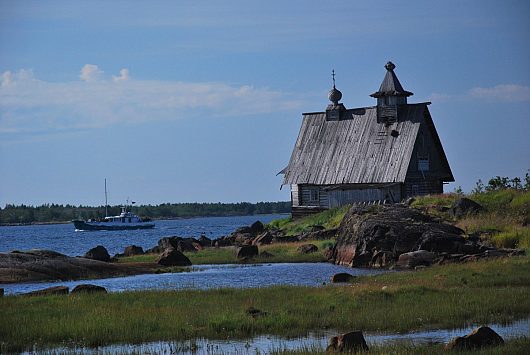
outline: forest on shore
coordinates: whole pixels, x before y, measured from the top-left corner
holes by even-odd
[[[143,218],[158,219],[164,219],[198,217],[229,216],[265,214],[290,213],[290,202],[285,200],[280,202],[265,202],[251,203],[247,202],[233,203],[166,203],[158,205],[145,205],[133,206],[130,210]],[[56,204],[45,204],[38,206],[7,204],[4,208],[0,208],[0,225],[65,222],[77,219],[99,219],[105,217],[105,206],[92,207],[88,206],[79,206]],[[108,216],[119,215],[121,206],[108,206]]]

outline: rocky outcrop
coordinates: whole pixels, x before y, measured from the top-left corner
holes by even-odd
[[[354,331],[351,332],[332,337],[329,340],[328,346],[326,349],[327,352],[349,352],[347,353],[362,351],[368,351],[369,349],[363,335],[362,331]]]
[[[31,250],[29,251],[16,251],[9,253],[0,253],[0,283],[9,283],[52,280],[57,280],[61,281],[94,278],[100,278],[118,276],[132,275],[151,272],[152,271],[144,267],[109,263],[91,259],[70,257],[53,251],[43,250]]]
[[[253,238],[252,244],[258,246],[264,245],[271,244],[271,243],[275,236],[272,232],[268,231],[265,231],[265,232],[259,235],[254,239]]]
[[[196,252],[203,249],[202,245],[194,238],[186,238],[175,236],[170,237],[166,237],[162,238],[158,241],[158,251],[162,252],[167,249],[173,249],[177,250],[181,252]]]
[[[88,293],[107,293],[107,291],[104,287],[90,284],[81,284],[74,287],[74,288],[71,292],[71,294]]]
[[[99,245],[94,248],[90,249],[84,256],[84,258],[101,261],[105,262],[109,262],[111,258],[108,252],[105,247]]]
[[[168,248],[161,253],[157,260],[157,264],[164,266],[188,266],[192,265],[191,261],[184,254],[178,250],[173,248]]]
[[[455,201],[450,208],[449,212],[452,216],[456,218],[460,218],[465,216],[469,214],[473,214],[483,210],[482,206],[476,202],[470,199],[464,197]]]
[[[135,245],[131,245],[131,246],[126,247],[123,254],[127,257],[128,256],[143,255],[144,253],[143,248]]]
[[[69,288],[65,286],[53,286],[55,287],[51,287],[43,289],[30,292],[23,294],[23,296],[40,296],[59,295],[63,295],[68,294],[69,290]]]
[[[479,238],[468,238],[462,230],[454,226],[443,222],[427,214],[404,205],[390,205],[386,206],[354,206],[346,214],[339,228],[337,241],[331,253],[331,261],[337,264],[346,265],[354,267],[391,267],[401,258],[399,265],[406,267],[411,267],[449,260],[457,261],[470,255],[484,257],[489,253],[493,257],[492,250],[498,250],[497,256],[513,254],[513,250],[503,251],[481,244]],[[420,253],[408,254],[408,253],[420,251]]]
[[[474,330],[470,333],[462,337],[457,337],[452,339],[449,343],[445,345],[445,350],[457,350],[457,351],[478,349],[484,347],[496,346],[504,344],[502,337],[489,327],[484,326],[478,328]]]
[[[298,253],[305,254],[307,254],[314,253],[318,251],[318,247],[316,245],[312,244],[304,244],[302,245],[301,245],[296,249]]]

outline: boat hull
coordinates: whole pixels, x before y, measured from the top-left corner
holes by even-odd
[[[114,223],[88,222],[80,220],[75,220],[71,222],[73,222],[76,230],[90,231],[109,230],[129,230],[150,229],[155,227],[155,223],[146,223],[148,222],[133,224],[119,223],[121,224]]]

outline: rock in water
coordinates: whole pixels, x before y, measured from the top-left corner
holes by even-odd
[[[245,245],[238,248],[237,248],[235,253],[237,258],[240,259],[250,258],[258,255],[259,253],[258,247],[254,245]]]
[[[297,252],[302,254],[306,254],[313,253],[318,251],[318,247],[316,245],[312,244],[303,244],[297,248]]]
[[[496,346],[504,344],[504,340],[497,333],[487,326],[477,328],[470,333],[462,337],[457,337],[452,339],[445,347],[446,350],[471,350],[488,346]]]
[[[330,337],[329,344],[326,350],[331,352],[335,351],[342,352],[347,352],[368,351],[369,349],[363,335],[362,331],[355,331],[343,334],[338,336]]]
[[[90,284],[81,284],[74,287],[74,288],[71,292],[71,294],[82,293],[107,293],[107,291],[104,287]]]
[[[157,263],[164,266],[188,266],[192,265],[191,261],[181,252],[173,248],[170,248],[163,251],[157,260]]]
[[[131,246],[126,247],[124,251],[124,256],[128,256],[143,255],[144,253],[143,248],[135,245],[131,245]]]
[[[84,256],[84,257],[89,259],[107,262],[111,261],[110,260],[110,256],[108,252],[104,246],[99,245],[94,248],[90,249]]]

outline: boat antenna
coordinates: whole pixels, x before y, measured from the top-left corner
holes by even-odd
[[[108,217],[108,209],[107,205],[108,207],[107,196],[107,190],[106,177],[105,180],[105,217]]]

